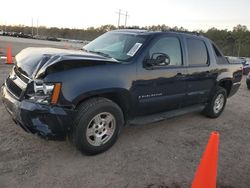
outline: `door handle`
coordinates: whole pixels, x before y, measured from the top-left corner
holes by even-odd
[[[185,75],[181,73],[177,73],[176,75],[177,79],[181,79],[181,81],[184,77],[185,79]]]
[[[177,73],[177,76],[182,77],[184,75],[181,73]]]

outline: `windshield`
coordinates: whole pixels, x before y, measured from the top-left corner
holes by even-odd
[[[102,35],[96,39],[85,46],[82,49],[92,53],[96,53],[107,57],[113,58],[120,61],[126,61],[133,57],[135,55],[142,45],[146,39],[142,36],[138,36],[138,35],[110,32],[109,32]]]

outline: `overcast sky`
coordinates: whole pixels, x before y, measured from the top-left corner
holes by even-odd
[[[199,29],[206,30],[209,28],[214,27],[221,29],[231,29],[238,24],[242,24],[247,26],[250,30],[250,0],[68,0],[70,1],[62,0],[1,0],[0,19],[0,24],[18,24],[31,25],[33,16],[34,26],[39,18],[38,24],[40,25],[52,27],[86,28],[92,26],[96,27],[101,25],[110,24],[117,25],[118,19],[118,10],[121,9],[125,11],[127,10],[129,15],[127,25],[137,25],[141,26],[163,24],[173,27],[174,26],[182,26],[190,30],[195,30]],[[124,24],[124,15],[121,18],[121,24]]]

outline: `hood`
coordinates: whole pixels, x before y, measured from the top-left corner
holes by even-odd
[[[15,58],[16,60],[16,65],[19,71],[23,73],[25,75],[31,78],[34,78],[36,74],[42,70],[45,71],[48,67],[57,63],[60,63],[60,61],[67,60],[83,60],[82,66],[84,66],[84,62],[88,62],[88,67],[92,62],[94,66],[95,65],[99,63],[110,62],[114,62],[112,63],[119,62],[114,59],[105,57],[100,55],[86,52],[79,50],[69,50],[65,49],[49,48],[35,48],[31,47],[33,48],[27,48],[23,50],[18,54],[17,54]]]

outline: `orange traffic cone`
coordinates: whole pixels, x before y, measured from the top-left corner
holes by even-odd
[[[197,170],[192,184],[192,188],[216,188],[217,167],[218,155],[219,135],[219,133],[217,132],[212,132],[209,140],[205,150],[199,166]]]
[[[9,45],[7,48],[7,52],[6,56],[7,56],[6,64],[13,64],[12,55],[11,48]]]

